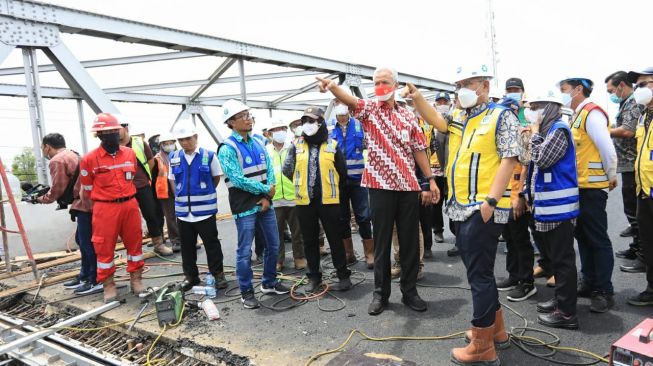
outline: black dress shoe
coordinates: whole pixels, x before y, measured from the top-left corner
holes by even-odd
[[[447,251],[447,255],[450,257],[452,257],[460,255],[458,248],[455,246],[448,250]]]
[[[633,273],[642,273],[646,272],[646,266],[643,262],[638,259],[634,260],[630,265],[620,265],[620,269],[622,272]]]
[[[346,279],[341,279],[337,282],[333,282],[330,286],[330,290],[337,291],[346,291],[352,288],[352,284],[350,278],[344,278]]]
[[[550,313],[554,312],[557,306],[557,299],[553,298],[549,300],[544,302],[537,303],[537,312],[542,313]]]
[[[629,248],[624,250],[618,251],[615,254],[616,257],[632,260],[636,259],[637,258],[635,249],[631,248]]]
[[[321,290],[323,286],[322,285],[322,281],[320,280],[314,279],[310,279],[306,289],[305,290],[306,293],[314,293]]]
[[[578,319],[576,315],[566,316],[560,311],[556,311],[549,314],[544,314],[538,315],[538,323],[550,327],[555,328],[574,329],[578,329],[579,327]]]
[[[182,291],[185,292],[190,291],[194,286],[199,285],[201,281],[200,281],[199,277],[194,277],[196,278],[190,278],[192,279],[187,278],[181,283]]]
[[[427,305],[426,303],[419,295],[415,294],[416,295],[403,295],[401,300],[403,304],[407,306],[413,310],[419,312],[423,312],[427,310]]]
[[[380,295],[375,294],[372,301],[368,307],[368,314],[371,315],[378,315],[382,313],[388,305],[388,301],[387,299],[383,299]]]
[[[592,294],[592,290],[589,285],[584,282],[580,281],[578,285],[577,290],[577,296],[583,298],[590,298]]]
[[[633,226],[628,226],[627,228],[622,231],[619,235],[622,237],[631,237],[635,235],[637,231],[637,230],[632,227]]]

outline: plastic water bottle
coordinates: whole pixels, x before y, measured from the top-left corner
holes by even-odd
[[[205,280],[206,286],[213,286],[214,288],[216,280],[214,276],[209,272],[208,272],[205,277]]]
[[[208,299],[205,299],[201,304],[201,306],[210,321],[220,319],[219,311],[218,310],[215,304],[212,300]]]
[[[208,298],[211,299],[211,298],[215,298],[217,294],[214,286],[195,286],[191,289],[193,294],[204,295]]]

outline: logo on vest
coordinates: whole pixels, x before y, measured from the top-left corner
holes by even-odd
[[[207,187],[206,183],[204,182],[200,182],[200,188],[202,189],[206,189]]]
[[[260,153],[260,157],[259,157],[261,162],[264,162],[265,160],[265,153]]]
[[[245,161],[247,164],[251,164],[252,162],[251,156],[250,158],[248,155],[245,159]]]

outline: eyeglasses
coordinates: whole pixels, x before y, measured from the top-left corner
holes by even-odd
[[[240,120],[238,119],[248,120],[253,119],[253,117],[248,111],[247,113],[240,115],[238,115],[234,116],[234,120]]]
[[[650,81],[643,81],[637,84],[636,85],[635,89],[646,87],[649,85],[647,84],[652,84],[653,82],[653,80],[648,80]]]
[[[456,83],[455,88],[455,93],[458,93],[459,90],[463,88],[468,88],[469,90],[469,86],[476,84],[474,83],[482,82],[482,79],[478,78],[470,78]]]

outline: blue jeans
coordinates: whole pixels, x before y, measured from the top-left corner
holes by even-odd
[[[235,219],[236,223],[238,235],[238,245],[236,255],[236,272],[241,293],[253,290],[252,282],[253,274],[251,266],[251,254],[252,244],[256,231],[264,239],[265,245],[263,252],[263,259],[264,270],[262,280],[262,284],[268,287],[272,287],[276,285],[276,266],[279,244],[279,238],[275,213],[272,207],[265,212],[261,212]]]
[[[352,237],[350,221],[351,216],[350,207],[350,201],[354,211],[355,219],[359,227],[359,233],[362,239],[372,239],[371,221],[369,206],[369,194],[367,188],[356,184],[347,184],[340,190],[341,224],[344,231],[342,238],[345,239]]]
[[[77,227],[75,239],[78,246],[79,246],[81,255],[81,267],[79,277],[80,281],[87,281],[95,285],[97,272],[96,268],[97,264],[95,252],[92,242],[92,213],[88,212],[81,212],[77,211],[76,214]]]

